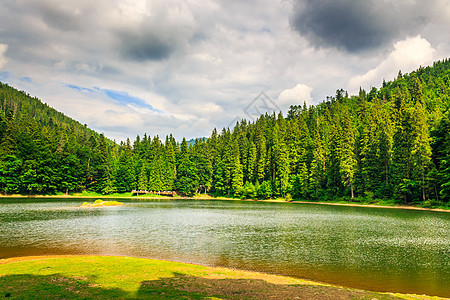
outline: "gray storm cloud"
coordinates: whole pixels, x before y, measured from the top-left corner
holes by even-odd
[[[144,132],[164,134],[170,132],[180,137],[208,136],[213,127],[221,128],[243,114],[243,110],[262,91],[274,99],[279,95],[280,107],[286,108],[291,104],[307,102],[314,104],[341,87],[352,86],[377,85],[384,75],[413,69],[436,59],[447,57],[450,52],[448,29],[450,25],[450,0],[291,0],[287,1],[259,0],[216,0],[206,1],[162,0],[0,0],[0,79],[43,100],[60,111],[114,138],[120,139]],[[120,105],[103,93],[89,93],[82,89],[95,87],[132,95],[164,113],[156,113],[143,105]]]
[[[163,60],[169,58],[173,53],[182,51],[187,45],[190,39],[196,30],[196,22],[189,8],[181,3],[176,4],[166,3],[161,4],[156,2],[142,9],[137,13],[131,14],[125,11],[120,11],[117,20],[119,26],[113,25],[111,27],[117,38],[118,46],[123,57],[129,59],[141,62],[144,61],[154,61]]]
[[[159,37],[151,33],[147,33],[143,35],[138,35],[131,32],[123,32],[119,34],[120,39],[120,43],[121,53],[125,58],[138,61],[156,60],[160,60],[167,59],[176,48],[174,44],[170,41],[166,41]]]
[[[291,27],[301,35],[306,37],[310,43],[317,47],[333,47],[353,53],[380,48],[390,44],[397,39],[402,39],[409,35],[416,35],[427,23],[432,22],[439,12],[431,9],[443,1],[379,1],[373,0],[365,1],[343,0],[297,0],[294,5],[294,10],[290,20]]]
[[[0,44],[0,69],[5,65],[7,60],[6,59],[5,54],[7,50],[8,46],[4,44]]]
[[[52,1],[22,1],[22,7],[34,14],[36,18],[41,20],[46,23],[49,27],[65,31],[72,31],[81,30],[86,25],[86,21],[95,10],[89,8],[88,6],[80,5],[80,3],[65,3],[63,2],[59,3]]]

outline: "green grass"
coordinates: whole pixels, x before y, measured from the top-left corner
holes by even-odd
[[[289,202],[296,201],[316,203],[335,204],[333,203],[342,204],[351,204],[389,206],[393,207],[396,206],[408,207],[415,208],[413,207],[432,209],[437,209],[450,210],[450,203],[436,202],[438,201],[431,200],[424,202],[420,202],[404,204],[395,199],[379,199],[363,197],[359,197],[351,198],[347,197],[323,199],[316,200],[294,199],[288,196],[286,197],[276,197],[272,199],[268,199],[264,200],[260,199],[255,199],[253,200],[264,201]],[[60,193],[56,195],[35,195],[36,198],[56,198],[60,197],[65,198],[65,197],[84,198],[129,198],[133,199],[146,198],[171,199],[183,199],[187,198],[189,199],[234,200],[252,200],[250,199],[244,199],[229,197],[220,193],[196,194],[192,197],[181,197],[177,196],[171,197],[152,194],[146,194],[135,196],[130,192],[124,193],[115,193],[107,195],[89,191],[84,191],[80,193],[72,193],[68,195]],[[25,195],[10,195],[5,197],[29,197]]]
[[[144,198],[165,198],[169,199],[174,197],[160,195],[152,194],[142,194],[138,196],[135,197]]]
[[[391,207],[399,206],[400,207],[421,208],[450,210],[450,203],[445,203],[434,201],[421,202],[409,203],[404,204],[404,203],[397,201],[393,199],[382,199],[358,198],[354,198],[342,197],[344,198],[326,199],[314,200],[294,199],[290,201],[296,201],[316,203],[333,204],[338,203],[336,204],[363,205],[371,205]],[[277,198],[280,200],[281,198]]]
[[[131,192],[120,193],[104,194],[88,191],[82,191],[84,192],[70,194],[70,196],[76,197],[80,197],[101,198],[173,198],[171,197],[164,196],[152,194],[143,194],[138,196],[134,196]]]
[[[202,266],[164,261],[125,257],[94,257],[85,257],[40,258],[31,260],[19,261],[13,259],[4,264],[0,261],[0,298],[22,299],[174,299],[291,299],[298,296],[302,299],[342,298],[349,299],[386,299],[411,298],[406,295],[377,293],[320,284],[288,277]],[[413,299],[428,299],[426,296]]]
[[[117,198],[132,197],[132,193],[131,192],[121,193],[115,193],[106,195],[104,194],[88,191],[82,191],[84,192],[70,194],[70,196],[79,197],[99,197],[106,198],[104,197],[113,198]]]

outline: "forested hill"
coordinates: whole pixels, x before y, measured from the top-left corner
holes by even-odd
[[[450,60],[444,60],[406,75],[399,74],[396,80],[383,83],[381,88],[368,91],[360,90],[359,95],[349,96],[343,89],[316,106],[291,106],[287,115],[263,115],[254,122],[241,121],[232,129],[214,130],[210,137],[199,139],[189,146],[185,139],[178,144],[171,135],[162,140],[145,136],[119,145],[112,143],[75,122],[60,121],[56,112],[36,116],[29,104],[37,101],[3,84],[1,89],[0,178],[0,193],[50,193],[89,190],[105,193],[129,191],[133,189],[158,190],[176,190],[187,194],[197,192],[212,192],[249,198],[292,197],[298,199],[330,199],[359,197],[369,199],[393,199],[399,202],[450,202]],[[22,99],[22,106],[14,105],[16,98]]]
[[[24,92],[16,90],[6,84],[0,83],[0,193],[6,193],[43,194],[80,189],[78,182],[83,178],[91,178],[91,162],[94,148],[100,143],[112,145],[112,142],[101,135],[43,103],[39,99],[31,97]]]

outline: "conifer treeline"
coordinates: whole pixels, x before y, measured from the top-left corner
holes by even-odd
[[[334,199],[341,197],[385,198],[405,202],[435,201],[449,202],[450,195],[450,59],[405,75],[399,74],[397,79],[369,92],[361,90],[359,95],[349,97],[345,91],[339,89],[334,96],[315,106],[291,106],[286,118],[281,115],[262,115],[254,122],[241,121],[232,129],[214,130],[208,139],[198,139],[189,146],[185,139],[179,144],[170,134],[163,142],[158,137],[138,136],[134,142],[127,141],[117,144],[57,112],[35,99],[6,85],[0,86],[0,193],[41,194],[90,190],[103,193],[128,192],[133,189],[150,190],[176,190],[185,194],[213,192],[248,198],[266,198],[289,195],[298,199]]]

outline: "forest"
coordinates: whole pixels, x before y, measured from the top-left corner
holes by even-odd
[[[178,141],[171,135],[165,137],[137,136],[133,141],[115,142],[57,111],[32,96],[0,82],[0,194],[41,195],[90,191],[106,194],[135,190],[169,191],[176,190],[179,194],[209,193],[239,198],[264,199],[279,197],[287,199],[321,200],[354,199],[390,199],[398,203],[450,203],[450,60],[446,59],[407,74],[398,73],[397,78],[369,91],[361,90],[358,95],[349,96],[347,92],[341,89],[317,105],[292,105],[285,116],[279,113],[261,115],[254,123],[242,119],[234,128],[214,129],[208,138],[198,138],[194,142]]]

